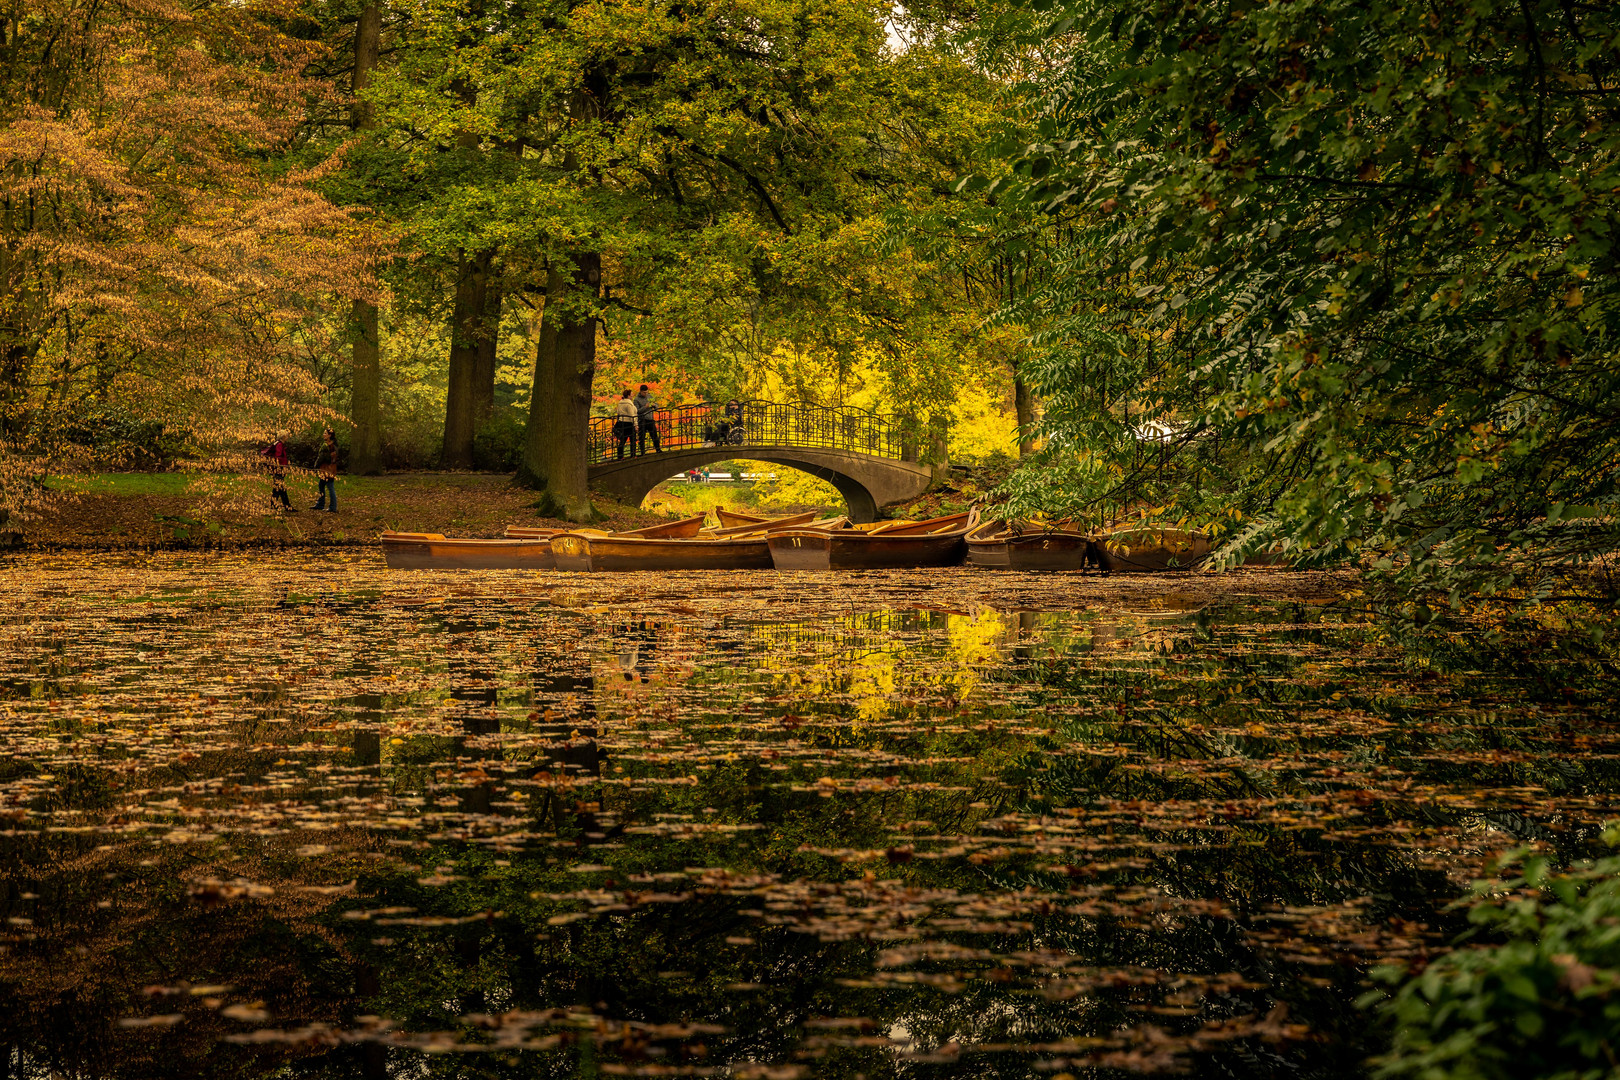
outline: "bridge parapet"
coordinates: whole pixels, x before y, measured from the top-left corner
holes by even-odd
[[[878,414],[850,406],[823,406],[750,400],[742,402],[741,424],[732,424],[722,403],[704,403],[657,411],[656,420],[660,446],[665,451],[693,450],[714,446],[736,446],[738,457],[746,457],[748,447],[803,448],[841,450],[900,461],[906,455],[899,428]],[[613,434],[614,416],[592,418],[589,436],[590,462],[594,465],[614,460],[617,448]]]

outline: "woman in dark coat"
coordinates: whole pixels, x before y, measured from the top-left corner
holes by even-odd
[[[318,511],[326,509],[333,513],[337,512],[337,503],[335,491],[335,478],[337,473],[338,449],[334,431],[330,428],[326,428],[323,433],[323,441],[317,457],[317,471],[319,490],[319,499],[312,509]],[[331,499],[328,507],[328,495]]]

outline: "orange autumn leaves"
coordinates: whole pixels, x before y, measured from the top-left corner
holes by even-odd
[[[375,286],[369,267],[380,241],[359,218],[322,198],[317,184],[341,159],[318,152],[291,155],[309,108],[332,97],[331,87],[307,75],[324,46],[287,35],[284,21],[296,8],[283,3],[181,5],[164,0],[126,0],[93,7],[41,0],[7,45],[24,60],[0,79],[0,198],[10,209],[0,217],[0,356],[0,428],[16,452],[50,447],[63,439],[106,436],[122,423],[156,424],[184,434],[202,451],[253,438],[311,412],[319,385],[302,360],[323,347],[316,308],[322,297],[370,295]]]

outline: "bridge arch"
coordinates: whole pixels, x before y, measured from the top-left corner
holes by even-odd
[[[768,447],[746,445],[687,448],[599,463],[589,467],[590,483],[620,501],[637,506],[656,485],[682,472],[722,460],[740,459],[764,461],[798,469],[831,483],[845,499],[850,519],[860,523],[875,520],[879,508],[915,498],[926,491],[932,480],[931,470],[917,464],[843,450],[801,447]]]

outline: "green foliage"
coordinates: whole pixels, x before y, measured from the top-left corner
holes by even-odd
[[[948,47],[925,44],[897,52],[884,43],[889,8],[859,0],[770,0],[658,10],[573,0],[527,7],[410,2],[390,5],[385,64],[366,93],[379,125],[353,148],[347,173],[332,182],[344,200],[367,204],[399,224],[405,248],[417,256],[392,268],[395,308],[442,319],[455,270],[470,253],[492,253],[492,280],[506,293],[506,309],[600,319],[597,383],[659,383],[690,395],[723,398],[772,386],[803,400],[842,402],[861,392],[925,413],[952,400],[951,376],[975,358],[974,328],[984,313],[964,298],[946,261],[917,253],[887,220],[952,200],[948,186],[984,140],[992,89]],[[600,295],[563,300],[548,275],[584,253],[601,256]],[[556,439],[582,437],[559,423]]]
[[[1580,864],[1565,873],[1554,872],[1542,856],[1526,858],[1521,850],[1504,860],[1504,868],[1523,864],[1518,877],[1477,883],[1469,917],[1477,933],[1503,939],[1500,944],[1460,949],[1410,974],[1399,968],[1381,968],[1374,976],[1399,990],[1379,1007],[1395,1026],[1393,1051],[1379,1061],[1378,1077],[1421,1077],[1425,1080],[1592,1080],[1616,1074],[1620,1023],[1620,854]],[[1611,827],[1605,837],[1611,845],[1620,844],[1620,828]]]
[[[132,460],[143,463],[164,463],[196,448],[189,445],[184,433],[171,430],[162,422],[135,414],[118,403],[97,403],[60,421],[57,431],[60,438],[84,449],[101,460],[122,463]]]
[[[1368,552],[1404,582],[1488,590],[1507,587],[1539,568],[1579,564],[1620,545],[1615,513],[1620,452],[1620,277],[1613,247],[1620,218],[1620,132],[1612,92],[1620,8],[1539,0],[1449,0],[1419,9],[1389,0],[1313,0],[1290,4],[1079,1],[1062,5],[1048,43],[1063,59],[1024,89],[1040,116],[1010,178],[979,186],[1014,209],[1041,208],[1062,233],[1049,282],[1003,315],[1037,329],[1028,377],[1045,399],[1047,454],[1010,489],[1017,505],[1079,510],[1097,519],[1161,505],[1235,536],[1233,554],[1289,540],[1321,562]]]
[[[759,481],[755,489],[757,505],[769,510],[782,510],[815,507],[825,508],[828,513],[839,513],[848,509],[843,496],[828,482],[810,474],[779,466],[769,466],[776,474],[776,479]]]

